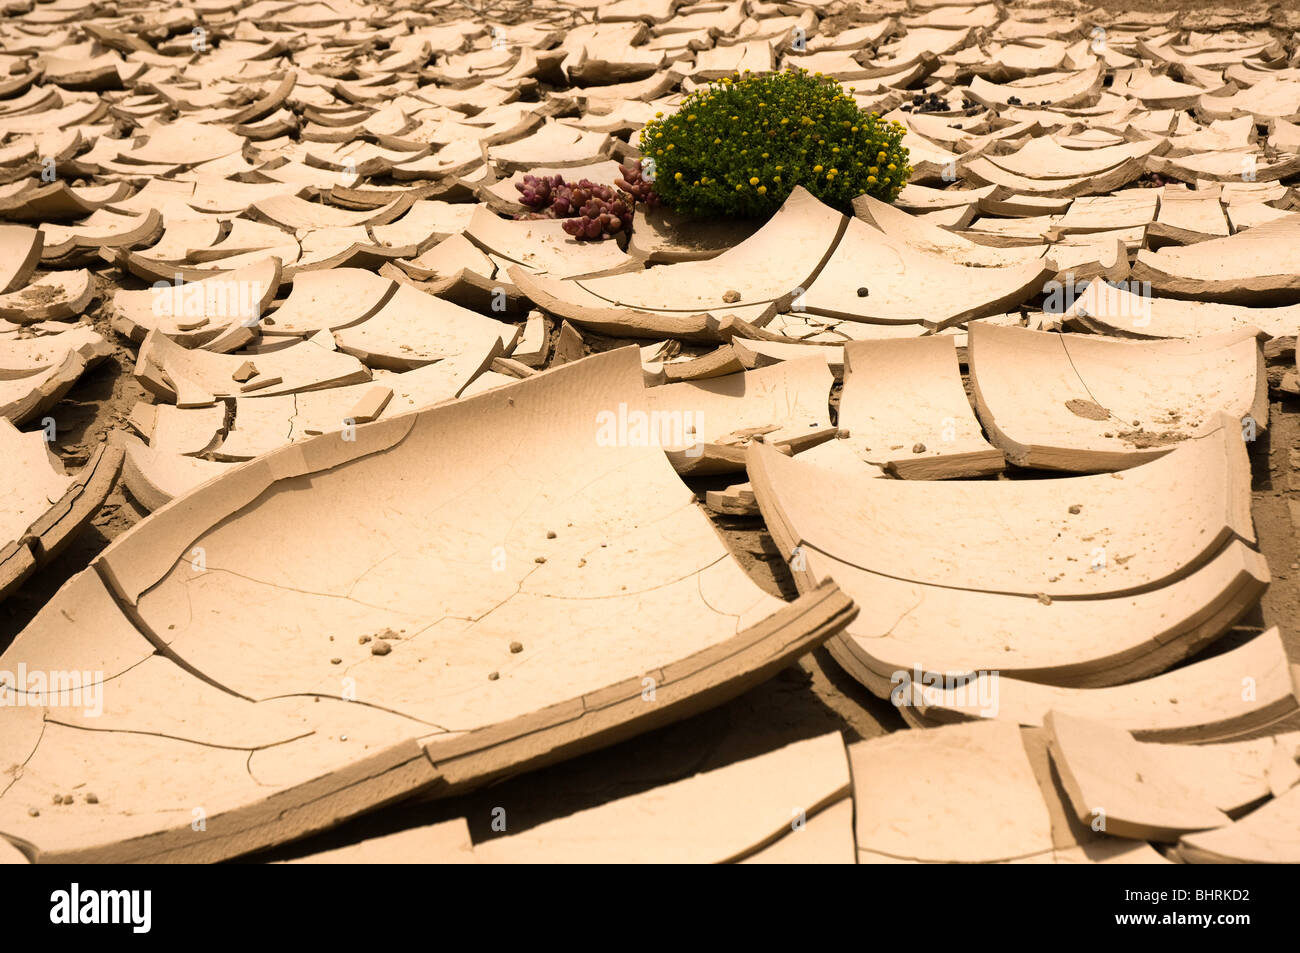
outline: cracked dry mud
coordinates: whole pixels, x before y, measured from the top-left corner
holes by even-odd
[[[0,424],[9,482],[0,558],[0,861],[1184,863],[1300,861],[1299,450],[1300,16],[1280,5],[1014,3],[505,0],[477,9],[455,2],[208,2],[200,14],[155,3],[13,2],[0,22]],[[613,182],[645,123],[715,77],[791,66],[840,78],[861,107],[904,125],[914,176],[893,206],[864,195],[840,210],[797,187],[769,222],[705,221],[638,207],[630,241],[576,242],[557,221],[516,220],[524,174]]]

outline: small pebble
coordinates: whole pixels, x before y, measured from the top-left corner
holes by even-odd
[[[546,562],[546,558],[543,556],[537,556],[534,561],[538,564],[543,564]]]
[[[521,643],[517,641],[512,641],[509,646],[510,653],[517,654],[523,651],[523,647]]]
[[[1079,514],[1081,511],[1081,505],[1076,504],[1070,506],[1068,510],[1070,514],[1075,515]]]
[[[391,645],[386,641],[376,641],[371,647],[371,655],[382,656],[389,654],[392,650]]]
[[[331,664],[341,664],[342,659],[338,657],[335,657],[330,660]]]
[[[499,679],[499,673],[494,671],[494,672],[489,673],[488,678],[489,680],[494,681]]]
[[[926,447],[924,443],[917,442],[919,443],[914,444],[912,448],[912,453],[922,453],[926,451]]]
[[[558,535],[553,531],[548,530],[546,534],[546,539],[555,539]]]
[[[38,809],[34,807],[28,809],[28,815],[32,817],[39,817],[40,813]]]
[[[99,803],[98,797],[93,793],[87,793],[85,796],[86,803],[91,804],[95,804]]]
[[[368,635],[364,635],[358,638],[358,643],[363,645],[369,643],[372,639],[372,637]]]
[[[1040,603],[1044,605],[1052,605],[1052,600],[1050,596],[1044,593],[1037,594],[1037,598]]]
[[[856,292],[858,297],[866,297],[870,294],[868,288],[864,287],[859,287]]]
[[[722,300],[727,303],[734,303],[740,300],[741,296],[739,292],[735,290],[728,290],[722,295]]]

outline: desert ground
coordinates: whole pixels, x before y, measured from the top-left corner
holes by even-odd
[[[0,18],[0,343],[9,489],[0,554],[0,861],[28,862],[950,862],[1129,863],[1300,862],[1300,393],[1295,346],[1300,313],[1300,13],[1277,4],[882,1],[685,3],[669,0],[111,3],[14,0]],[[841,81],[860,109],[903,126],[913,176],[897,200],[831,208],[800,187],[770,220],[705,220],[637,204],[630,235],[578,241],[521,202],[525,174],[610,184],[643,159],[638,131],[715,80],[797,67]],[[653,411],[688,424],[667,440],[638,438],[634,415]],[[20,682],[24,673],[72,674],[60,692]]]

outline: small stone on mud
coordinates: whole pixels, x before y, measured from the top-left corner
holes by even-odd
[[[741,296],[739,292],[735,290],[728,290],[722,295],[722,300],[727,303],[734,303],[740,300]]]
[[[93,792],[85,794],[85,799],[86,803],[91,804],[95,804],[99,803],[98,797]]]
[[[1044,593],[1039,593],[1035,595],[1039,602],[1044,605],[1052,605],[1052,600],[1050,596]]]
[[[924,443],[917,442],[919,443],[914,444],[912,448],[912,453],[922,453],[926,451],[926,447]]]
[[[330,660],[331,664],[338,665],[336,664],[341,664],[342,660],[340,657],[335,657]]]
[[[1109,416],[1109,412],[1095,402],[1076,398],[1065,402],[1066,407],[1077,416],[1094,420],[1106,420]]]
[[[494,671],[494,672],[489,673],[488,678],[489,680],[494,681],[499,679],[499,673]]]
[[[546,561],[546,557],[542,556],[537,556],[534,561],[538,564],[544,564]]]
[[[371,647],[371,655],[382,656],[389,654],[392,650],[391,645],[385,641],[376,641]]]
[[[869,294],[869,289],[865,287],[859,287],[857,290],[857,297],[867,297]]]
[[[372,639],[372,637],[368,635],[364,635],[358,638],[358,643],[363,645],[369,643]]]
[[[1075,515],[1079,514],[1081,511],[1081,505],[1076,504],[1070,506],[1068,510],[1070,514]]]
[[[521,643],[517,641],[512,641],[509,646],[510,653],[517,654],[523,651],[523,647]]]
[[[554,539],[558,536],[554,531],[548,530],[546,534],[546,539]]]

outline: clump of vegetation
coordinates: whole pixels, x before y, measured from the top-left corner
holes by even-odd
[[[892,202],[911,175],[906,148],[902,145],[905,128],[860,108],[846,89],[829,77],[794,68],[781,73],[761,75],[741,74],[723,79],[690,95],[674,115],[658,117],[644,126],[639,137],[643,168],[653,159],[654,189],[665,205],[682,212],[699,215],[768,216],[782,204],[796,186],[802,186],[825,203],[847,210],[853,198],[864,193]]]
[[[532,211],[520,217],[531,219],[563,219],[563,230],[577,239],[600,240],[619,234],[630,234],[633,217],[633,198],[611,187],[583,179],[575,183],[567,183],[562,175],[542,176],[527,175],[515,186],[521,195],[520,201]]]
[[[620,188],[631,195],[635,202],[641,202],[651,209],[659,207],[661,200],[654,188],[653,178],[647,178],[643,171],[639,160],[620,164],[621,177],[615,180],[615,184]]]

